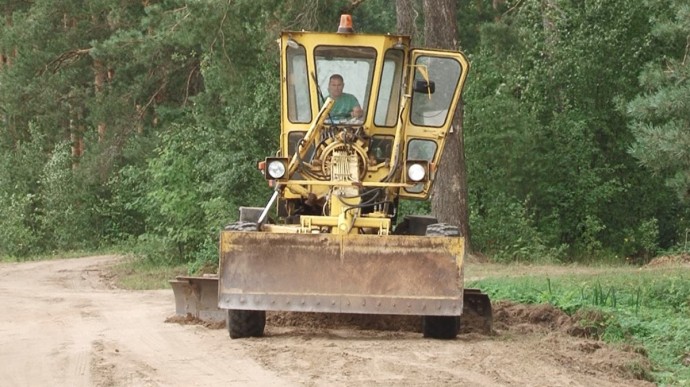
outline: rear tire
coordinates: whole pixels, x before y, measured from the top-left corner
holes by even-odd
[[[261,337],[264,335],[264,331],[266,320],[266,311],[242,310],[228,310],[228,314],[227,325],[230,337],[234,339],[252,337]]]
[[[253,222],[249,222],[239,221],[227,225],[225,226],[225,230],[241,231],[248,232],[253,232],[258,231],[258,227],[257,223]]]
[[[434,223],[436,224],[431,224],[427,226],[425,236],[437,236],[454,237],[461,236],[459,228],[455,226],[449,224],[443,223]]]
[[[234,339],[252,337],[263,337],[266,320],[266,312],[253,310],[236,310],[230,309],[228,311],[227,326],[230,337]],[[254,232],[258,231],[257,223],[240,221],[227,225],[224,230],[229,230],[247,232]]]
[[[445,340],[454,339],[457,335],[460,329],[460,316],[423,316],[423,336],[426,338],[441,339]],[[441,223],[427,225],[426,236],[431,236],[456,237],[461,235],[458,227],[449,224]]]

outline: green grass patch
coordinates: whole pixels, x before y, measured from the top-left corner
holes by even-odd
[[[653,376],[658,383],[670,385],[690,385],[690,367],[687,363],[690,356],[690,267],[675,267],[610,270],[606,269],[597,274],[589,273],[547,275],[541,274],[518,277],[502,275],[469,282],[468,287],[478,287],[491,296],[492,300],[508,300],[524,303],[549,303],[572,315],[581,310],[601,311],[606,318],[595,323],[603,325],[594,330],[602,340],[609,342],[623,342],[642,346],[654,365]],[[588,322],[581,320],[584,325]]]
[[[81,258],[81,257],[105,255],[119,254],[113,250],[100,250],[96,251],[86,250],[71,250],[69,251],[54,251],[50,253],[26,256],[4,256],[0,255],[0,262],[18,262],[43,261],[61,259]]]
[[[170,287],[168,280],[174,279],[178,275],[184,275],[188,274],[188,268],[186,264],[181,264],[164,266],[145,259],[134,257],[129,257],[124,259],[113,267],[111,271],[115,285],[120,288],[135,290],[141,290],[164,289]]]

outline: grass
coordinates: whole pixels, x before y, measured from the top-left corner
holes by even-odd
[[[105,255],[118,254],[117,252],[109,250],[100,250],[96,251],[86,250],[72,250],[68,251],[55,251],[50,253],[35,255],[21,257],[11,256],[0,256],[0,262],[18,262],[41,261],[61,259],[81,258],[81,257]]]
[[[174,278],[178,275],[185,275],[189,272],[186,264],[179,264],[171,266],[163,266],[138,258],[131,257],[123,260],[112,268],[111,273],[114,277],[115,283],[119,288],[134,290],[148,290],[169,288],[169,280]]]
[[[478,287],[489,294],[493,301],[505,299],[523,303],[549,303],[572,315],[579,310],[596,310],[607,316],[597,331],[600,339],[609,342],[627,343],[642,346],[655,367],[653,374],[656,382],[668,385],[690,385],[690,367],[686,364],[690,355],[690,267],[673,266],[661,268],[600,268],[598,272],[590,269],[575,270],[571,273],[544,273],[530,274],[527,267],[522,276],[516,276],[516,270],[494,276],[488,275],[480,279],[468,282],[467,286]]]

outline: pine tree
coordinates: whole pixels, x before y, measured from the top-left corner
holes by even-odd
[[[690,8],[685,1],[669,1],[669,15],[659,19],[653,31],[653,35],[656,39],[655,43],[668,48],[668,54],[647,64],[639,79],[644,92],[628,104],[628,112],[633,119],[631,126],[636,141],[629,150],[644,166],[666,178],[667,184],[677,191],[683,200],[690,203]]]

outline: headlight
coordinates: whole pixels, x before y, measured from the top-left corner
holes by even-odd
[[[409,165],[407,171],[409,180],[415,182],[419,182],[424,180],[426,176],[426,169],[423,165],[418,163],[414,163]]]
[[[274,179],[280,179],[285,176],[286,168],[284,162],[277,160],[273,160],[268,163],[267,172],[270,177]]]

